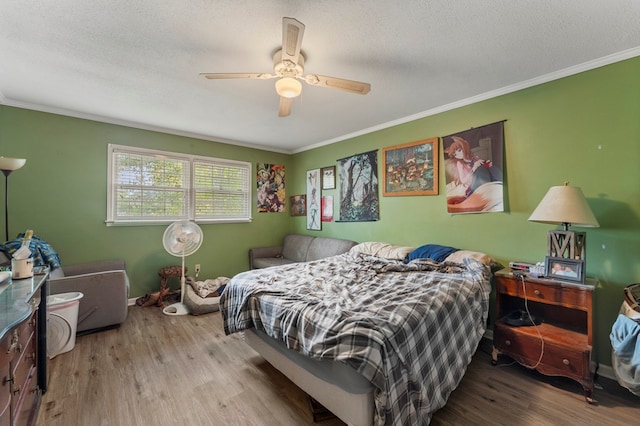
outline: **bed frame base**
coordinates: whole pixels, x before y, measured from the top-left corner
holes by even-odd
[[[279,352],[268,344],[254,330],[250,329],[244,331],[245,342],[257,352],[274,367],[287,377],[300,388],[330,411],[336,416],[349,425],[356,426],[368,426],[373,425],[374,409],[374,403],[373,392],[357,394],[349,392],[336,385],[323,380],[309,372]]]

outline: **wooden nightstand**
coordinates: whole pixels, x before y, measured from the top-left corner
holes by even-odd
[[[494,345],[492,356],[492,363],[497,364],[499,354],[505,354],[528,368],[534,368],[542,374],[568,377],[579,382],[583,387],[587,402],[592,403],[593,379],[591,358],[592,350],[593,322],[592,301],[596,280],[587,279],[586,285],[526,276],[516,276],[509,270],[503,270],[496,273],[496,322],[493,335]],[[503,320],[505,316],[517,309],[525,309],[525,300],[529,311],[533,316],[541,318],[543,322],[537,326],[526,326],[516,327],[506,324]]]

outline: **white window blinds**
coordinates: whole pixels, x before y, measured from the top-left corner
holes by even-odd
[[[239,222],[251,220],[251,190],[250,177],[251,163],[180,154],[114,145],[109,145],[109,178],[107,224],[154,223],[186,219],[191,219],[200,222]]]
[[[243,164],[227,163],[223,161],[217,161],[195,160],[193,164],[194,176],[195,208],[195,217],[226,220],[233,219],[243,219],[250,216],[250,193],[249,172],[250,168]]]

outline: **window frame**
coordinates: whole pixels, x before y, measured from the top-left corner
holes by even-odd
[[[115,144],[108,144],[107,191],[107,218],[105,222],[107,226],[151,225],[168,224],[178,220],[192,220],[198,223],[246,223],[252,221],[252,163],[250,162],[195,155]],[[182,161],[188,164],[188,177],[185,189],[187,193],[185,199],[186,204],[183,215],[153,217],[149,216],[131,217],[118,217],[116,213],[117,203],[115,198],[118,192],[116,183],[115,156],[122,153],[151,157],[166,158],[178,161]],[[208,215],[202,216],[196,216],[196,197],[195,166],[197,164],[210,164],[216,166],[229,166],[243,171],[242,184],[243,204],[246,203],[246,210],[239,216]],[[154,186],[147,186],[148,189]]]

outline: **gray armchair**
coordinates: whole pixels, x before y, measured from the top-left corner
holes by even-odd
[[[127,274],[125,260],[112,260],[63,267],[52,270],[48,279],[50,294],[55,294],[71,292],[80,292],[84,295],[79,304],[77,332],[92,331],[120,324],[126,319],[128,308],[129,282]]]

